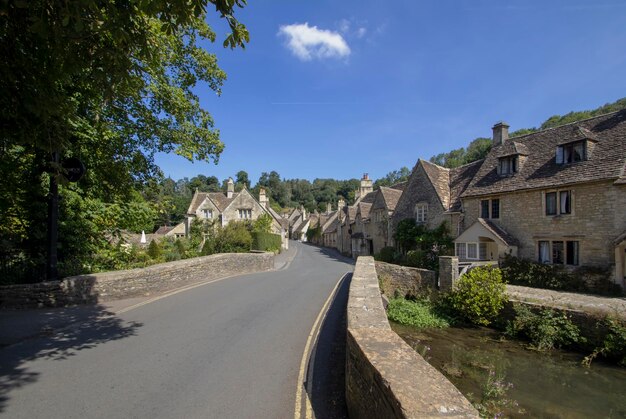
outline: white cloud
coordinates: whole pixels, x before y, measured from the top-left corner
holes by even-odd
[[[367,29],[365,27],[361,27],[357,29],[356,34],[357,38],[361,38],[366,35]]]
[[[346,33],[350,30],[350,21],[346,19],[343,19],[338,22],[339,31],[345,34]]]
[[[298,24],[284,25],[280,26],[278,34],[287,37],[287,48],[300,59],[304,61],[308,61],[313,59],[338,58],[349,56],[351,51],[348,45],[340,33],[327,30],[319,29],[315,26],[309,26],[307,22],[303,24]]]

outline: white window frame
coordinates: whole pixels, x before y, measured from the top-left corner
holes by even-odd
[[[463,260],[480,260],[480,250],[481,244],[487,245],[483,242],[464,242],[460,243],[455,243],[455,255],[460,258],[459,252],[459,248],[464,249],[465,256],[464,254]],[[470,245],[475,246],[475,257],[470,257]],[[485,248],[485,256],[487,252]]]
[[[202,209],[203,218],[208,219],[212,219],[213,217],[213,211],[214,210],[205,208],[206,209]]]
[[[428,211],[428,204],[426,203],[417,203],[415,206],[415,218],[417,223],[426,223],[427,219]]]
[[[252,209],[238,209],[238,218],[241,219],[251,219],[252,217]]]

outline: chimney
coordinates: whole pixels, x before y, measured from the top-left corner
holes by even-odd
[[[329,214],[332,212],[332,205],[329,201],[327,204],[326,213]]]
[[[340,197],[338,201],[338,210],[340,210],[345,207],[345,199],[344,201],[343,197]]]
[[[508,132],[509,126],[503,121],[497,123],[492,127],[493,133],[493,146],[504,144],[506,140],[510,137]]]
[[[266,192],[264,188],[260,188],[259,191],[259,204],[264,208],[268,208],[268,204],[269,204],[266,194]]]
[[[373,183],[371,179],[369,179],[368,173],[364,173],[363,178],[361,179],[359,192],[358,196],[363,197],[367,194],[373,191]]]
[[[233,179],[229,177],[228,181],[227,182],[227,198],[232,198],[234,193],[234,183]]]

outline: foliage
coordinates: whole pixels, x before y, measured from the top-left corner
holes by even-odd
[[[398,223],[394,237],[401,251],[405,254],[405,258],[396,258],[396,262],[405,265],[438,271],[439,256],[450,254],[453,250],[453,244],[452,239],[449,235],[447,226],[444,222],[436,228],[432,230],[421,224],[416,224],[415,219],[405,219]]]
[[[407,167],[402,167],[398,170],[395,170],[388,173],[382,178],[376,180],[373,184],[374,190],[378,189],[382,186],[388,187],[399,183],[407,181],[411,173]]]
[[[607,317],[598,321],[597,329],[607,331],[600,345],[594,349],[592,353],[583,359],[583,365],[589,366],[593,360],[599,355],[600,355],[610,360],[614,360],[620,365],[626,367],[626,326],[620,321],[610,317]]]
[[[215,240],[215,249],[216,253],[245,253],[250,251],[252,243],[251,227],[249,223],[245,222],[230,222],[224,227],[219,227]]]
[[[475,268],[465,273],[458,281],[448,297],[449,304],[455,310],[466,320],[474,324],[487,326],[493,321],[502,309],[507,301],[505,288],[500,269],[488,266]]]
[[[307,239],[307,241],[312,242],[313,242],[320,239],[322,234],[322,230],[320,226],[312,228],[307,229],[306,235]]]
[[[389,319],[397,323],[408,325],[420,328],[441,328],[448,327],[452,324],[452,319],[446,316],[436,309],[436,307],[428,300],[409,301],[403,298],[394,298],[389,301],[387,309],[387,314]]]
[[[375,256],[375,260],[377,260],[388,263],[392,263],[395,261],[396,257],[396,251],[394,247],[388,247],[383,247],[380,252],[376,255]]]
[[[474,404],[482,417],[488,417],[499,418],[503,416],[503,410],[513,408],[518,408],[518,402],[508,398],[508,391],[513,388],[513,383],[506,381],[505,375],[501,373],[497,373],[494,369],[490,368],[486,380],[482,387],[482,393],[480,402]],[[519,412],[523,414],[523,410]]]
[[[161,247],[157,241],[152,239],[148,247],[147,253],[150,257],[152,259],[160,259],[162,255],[162,251]]]
[[[273,252],[279,252],[281,248],[282,241],[280,235],[266,232],[252,232],[252,240],[251,249],[256,250],[266,251]]]
[[[611,281],[609,269],[597,267],[579,267],[573,270],[568,270],[562,265],[539,264],[529,260],[517,258],[507,254],[501,264],[503,276],[507,283],[532,287],[577,292],[588,292],[606,295],[621,295],[622,289]]]
[[[253,231],[263,233],[270,233],[273,223],[273,219],[268,213],[264,213],[258,217],[253,223]]]
[[[523,337],[529,339],[532,346],[538,350],[543,351],[561,347],[576,343],[584,342],[585,339],[580,334],[578,327],[573,324],[565,313],[556,311],[551,309],[543,309],[536,313],[531,309],[525,305],[521,304],[514,304],[515,318],[507,324],[506,334],[512,337]]]
[[[492,145],[491,139],[479,137],[475,139],[468,145],[467,149],[462,147],[447,153],[441,153],[435,156],[431,157],[430,161],[443,167],[454,168],[479,160],[484,159],[491,149]]]

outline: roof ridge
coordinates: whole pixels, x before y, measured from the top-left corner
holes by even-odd
[[[626,109],[623,109],[616,111],[598,115],[591,117],[572,122],[557,126],[535,131],[533,132],[514,137],[511,137],[506,141],[511,140],[518,139],[545,132],[581,123],[604,117],[626,111]]]
[[[435,163],[433,163],[427,160],[424,160],[420,158],[419,157],[418,162],[420,161],[428,163],[430,165],[434,166],[438,168],[443,169],[448,171],[452,169],[447,167],[441,166]]]

